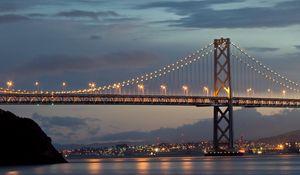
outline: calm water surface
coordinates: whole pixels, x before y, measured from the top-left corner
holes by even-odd
[[[72,163],[64,164],[36,166],[28,166],[6,167],[2,167],[0,170],[0,175],[70,175],[122,175],[126,174],[130,175],[139,174],[172,175],[177,174],[192,175],[207,174],[209,175],[214,174],[218,175],[223,174],[247,174],[268,175],[285,174],[300,175],[300,155],[280,155],[278,156],[254,156],[232,157],[174,157],[170,158],[166,157],[162,158],[135,158],[101,159],[68,160]]]

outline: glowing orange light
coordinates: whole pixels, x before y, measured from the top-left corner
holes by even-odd
[[[284,95],[286,95],[286,90],[283,90],[282,93]]]
[[[165,85],[161,85],[160,87],[162,90],[166,90],[167,87]]]
[[[138,87],[141,91],[142,90],[144,89],[144,85],[143,84],[139,84]]]
[[[13,85],[15,83],[12,83],[14,82],[10,80],[6,82],[6,84],[9,90]]]
[[[276,149],[279,150],[283,150],[284,149],[284,145],[282,144],[278,144],[280,145],[277,145]]]
[[[183,85],[182,87],[183,93],[184,95],[188,95],[188,86],[187,85]]]
[[[182,88],[185,92],[186,91],[188,90],[188,86],[184,85],[183,84]]]
[[[96,86],[96,84],[92,82],[93,83],[90,83],[88,84],[90,88],[95,88]]]

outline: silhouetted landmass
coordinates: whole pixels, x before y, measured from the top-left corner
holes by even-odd
[[[291,142],[300,142],[300,130],[296,130],[294,131],[293,131],[286,133],[270,137],[262,138],[257,140],[257,141],[265,143],[273,144],[277,144]]]
[[[63,157],[51,144],[51,140],[33,120],[26,118],[21,118],[8,111],[4,111],[0,109],[0,165],[20,165],[43,164],[66,163],[66,161]]]

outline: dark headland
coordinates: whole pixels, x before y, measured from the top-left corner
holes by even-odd
[[[26,118],[21,118],[8,111],[4,111],[0,109],[0,166],[15,165],[24,165],[45,164],[66,163],[66,161],[60,153],[55,149],[51,143],[51,138],[46,135],[38,125],[33,120]]]

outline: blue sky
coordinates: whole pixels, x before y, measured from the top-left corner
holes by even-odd
[[[62,81],[67,81],[69,88],[85,88],[91,80],[100,85],[122,80],[135,76],[173,62],[179,58],[211,42],[215,38],[222,36],[229,37],[272,68],[286,75],[291,79],[299,82],[298,70],[300,63],[300,2],[296,0],[228,0],[179,1],[113,0],[70,0],[66,1],[56,0],[1,0],[0,5],[0,84],[4,87],[7,80],[14,80],[16,89],[33,89],[35,81],[39,81],[42,89],[47,90],[59,89]],[[89,142],[90,135],[101,135],[132,130],[150,130],[162,127],[175,127],[185,124],[192,123],[211,116],[210,108],[174,107],[122,106],[49,106],[45,107],[27,106],[3,106],[4,109],[8,109],[20,115],[34,118],[39,121],[46,120],[52,116],[62,117],[66,120],[72,120],[82,119],[92,131],[81,132],[69,140],[64,139],[67,132],[71,132],[75,129],[66,125],[58,125],[62,120],[55,117],[59,122],[54,122],[52,129],[48,131],[55,141],[62,142],[74,142],[82,140]]]

